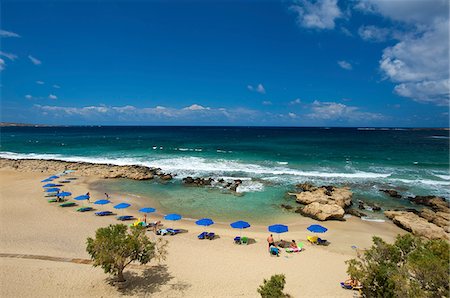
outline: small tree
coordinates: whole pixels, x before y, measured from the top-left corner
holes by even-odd
[[[373,238],[374,245],[363,254],[360,258],[347,261],[348,267],[347,271],[350,276],[360,281],[363,287],[362,291],[366,297],[448,297],[449,289],[448,277],[449,263],[449,244],[443,240],[437,240],[423,241],[419,238],[415,237],[410,234],[407,234],[402,236],[398,235],[394,244],[388,244],[378,237]]]
[[[270,280],[268,280],[264,279],[263,283],[257,290],[261,297],[266,298],[280,298],[289,297],[289,295],[284,293],[283,294],[283,290],[285,285],[285,275],[283,274],[278,274],[271,276]]]
[[[145,234],[145,228],[139,226],[130,228],[130,232],[124,224],[116,224],[103,228],[99,228],[96,232],[95,238],[87,238],[87,251],[94,262],[92,266],[101,266],[105,273],[116,275],[119,282],[125,281],[123,274],[124,269],[131,263],[136,261],[142,264],[148,263],[152,258],[165,259],[166,251],[166,242],[159,242],[158,245],[150,240]]]

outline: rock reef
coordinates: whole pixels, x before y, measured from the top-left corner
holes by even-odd
[[[296,202],[305,206],[296,210],[296,212],[315,219],[323,221],[328,220],[342,220],[345,213],[345,209],[352,205],[352,193],[350,189],[346,187],[323,186],[317,187],[307,183],[297,184],[297,188],[302,191],[294,194],[296,198]]]
[[[109,164],[101,164],[82,162],[70,162],[55,160],[25,159],[17,160],[0,158],[0,168],[8,168],[24,172],[35,172],[58,173],[67,170],[72,170],[76,171],[78,175],[87,176],[94,176],[102,178],[124,178],[136,180],[148,180],[157,177],[166,180],[172,179],[172,175],[161,172],[159,168],[154,168],[136,165],[126,165],[122,166]]]

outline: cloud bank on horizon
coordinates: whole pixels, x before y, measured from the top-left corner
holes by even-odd
[[[327,0],[294,0],[289,2],[251,3],[238,4],[198,3],[173,4],[153,3],[54,3],[36,2],[31,4],[6,2],[2,7],[6,12],[0,31],[2,42],[0,58],[2,104],[1,121],[61,124],[281,125],[300,126],[449,126],[450,81],[449,76],[449,2],[445,0],[388,1],[380,0],[349,1]],[[32,22],[22,22],[31,10],[39,12],[46,21]],[[88,6],[85,23],[77,27],[72,20]],[[116,19],[125,20],[120,27]],[[190,14],[181,14],[186,8]]]

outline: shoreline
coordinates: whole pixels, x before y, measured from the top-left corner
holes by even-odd
[[[206,229],[216,233],[220,237],[212,241],[201,241],[195,237],[206,228],[195,225],[194,221],[183,219],[176,222],[162,221],[164,226],[185,229],[189,232],[173,236],[163,236],[169,243],[168,260],[161,265],[152,262],[149,266],[168,278],[159,280],[155,275],[146,276],[146,270],[136,269],[127,270],[127,276],[139,284],[151,284],[152,288],[142,287],[126,295],[141,296],[150,291],[164,297],[203,297],[211,295],[211,284],[217,285],[214,289],[216,297],[257,297],[256,288],[261,284],[263,279],[277,273],[286,273],[286,292],[296,297],[324,296],[343,297],[352,297],[352,292],[340,289],[339,282],[347,278],[345,261],[356,256],[355,246],[359,249],[370,247],[372,236],[377,235],[392,243],[397,234],[406,233],[391,223],[372,224],[353,219],[342,222],[326,222],[329,231],[324,235],[332,243],[326,247],[313,246],[306,242],[306,227],[316,221],[305,217],[304,222],[290,225],[290,231],[279,238],[288,240],[295,239],[304,243],[306,251],[296,254],[283,253],[278,259],[267,255],[267,227],[255,224],[242,232],[256,242],[247,246],[234,245],[233,239],[239,232],[229,227],[229,223],[218,223]],[[85,249],[86,237],[94,235],[96,228],[119,222],[113,217],[96,217],[91,212],[79,213],[73,208],[61,208],[44,200],[41,180],[52,173],[48,172],[23,172],[2,168],[0,172],[1,210],[0,253],[9,254],[41,255],[58,258],[89,259]],[[74,296],[95,296],[108,295],[114,297],[123,295],[106,283],[107,277],[101,269],[81,264],[65,263],[44,260],[0,257],[2,293],[8,296],[45,296],[54,297],[63,295]],[[62,187],[76,196],[88,192],[97,199],[105,195],[89,187],[98,177],[82,177],[75,172],[70,175],[78,179]],[[148,221],[162,219],[162,214],[148,215]],[[131,209],[126,212],[139,217],[135,209]],[[113,209],[110,205],[97,208],[102,210]],[[161,237],[148,232],[149,238]]]

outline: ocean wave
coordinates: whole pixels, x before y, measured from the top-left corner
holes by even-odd
[[[394,179],[388,179],[391,181],[397,181],[402,182],[408,184],[415,184],[419,183],[427,185],[446,186],[450,186],[450,181],[441,181],[425,179],[416,179],[412,180],[406,179],[392,178]]]
[[[434,174],[433,172],[433,175],[444,180],[450,180],[450,175],[438,174]]]
[[[450,137],[448,136],[436,135],[432,135],[434,136],[430,136],[427,138],[438,139],[450,139]]]

